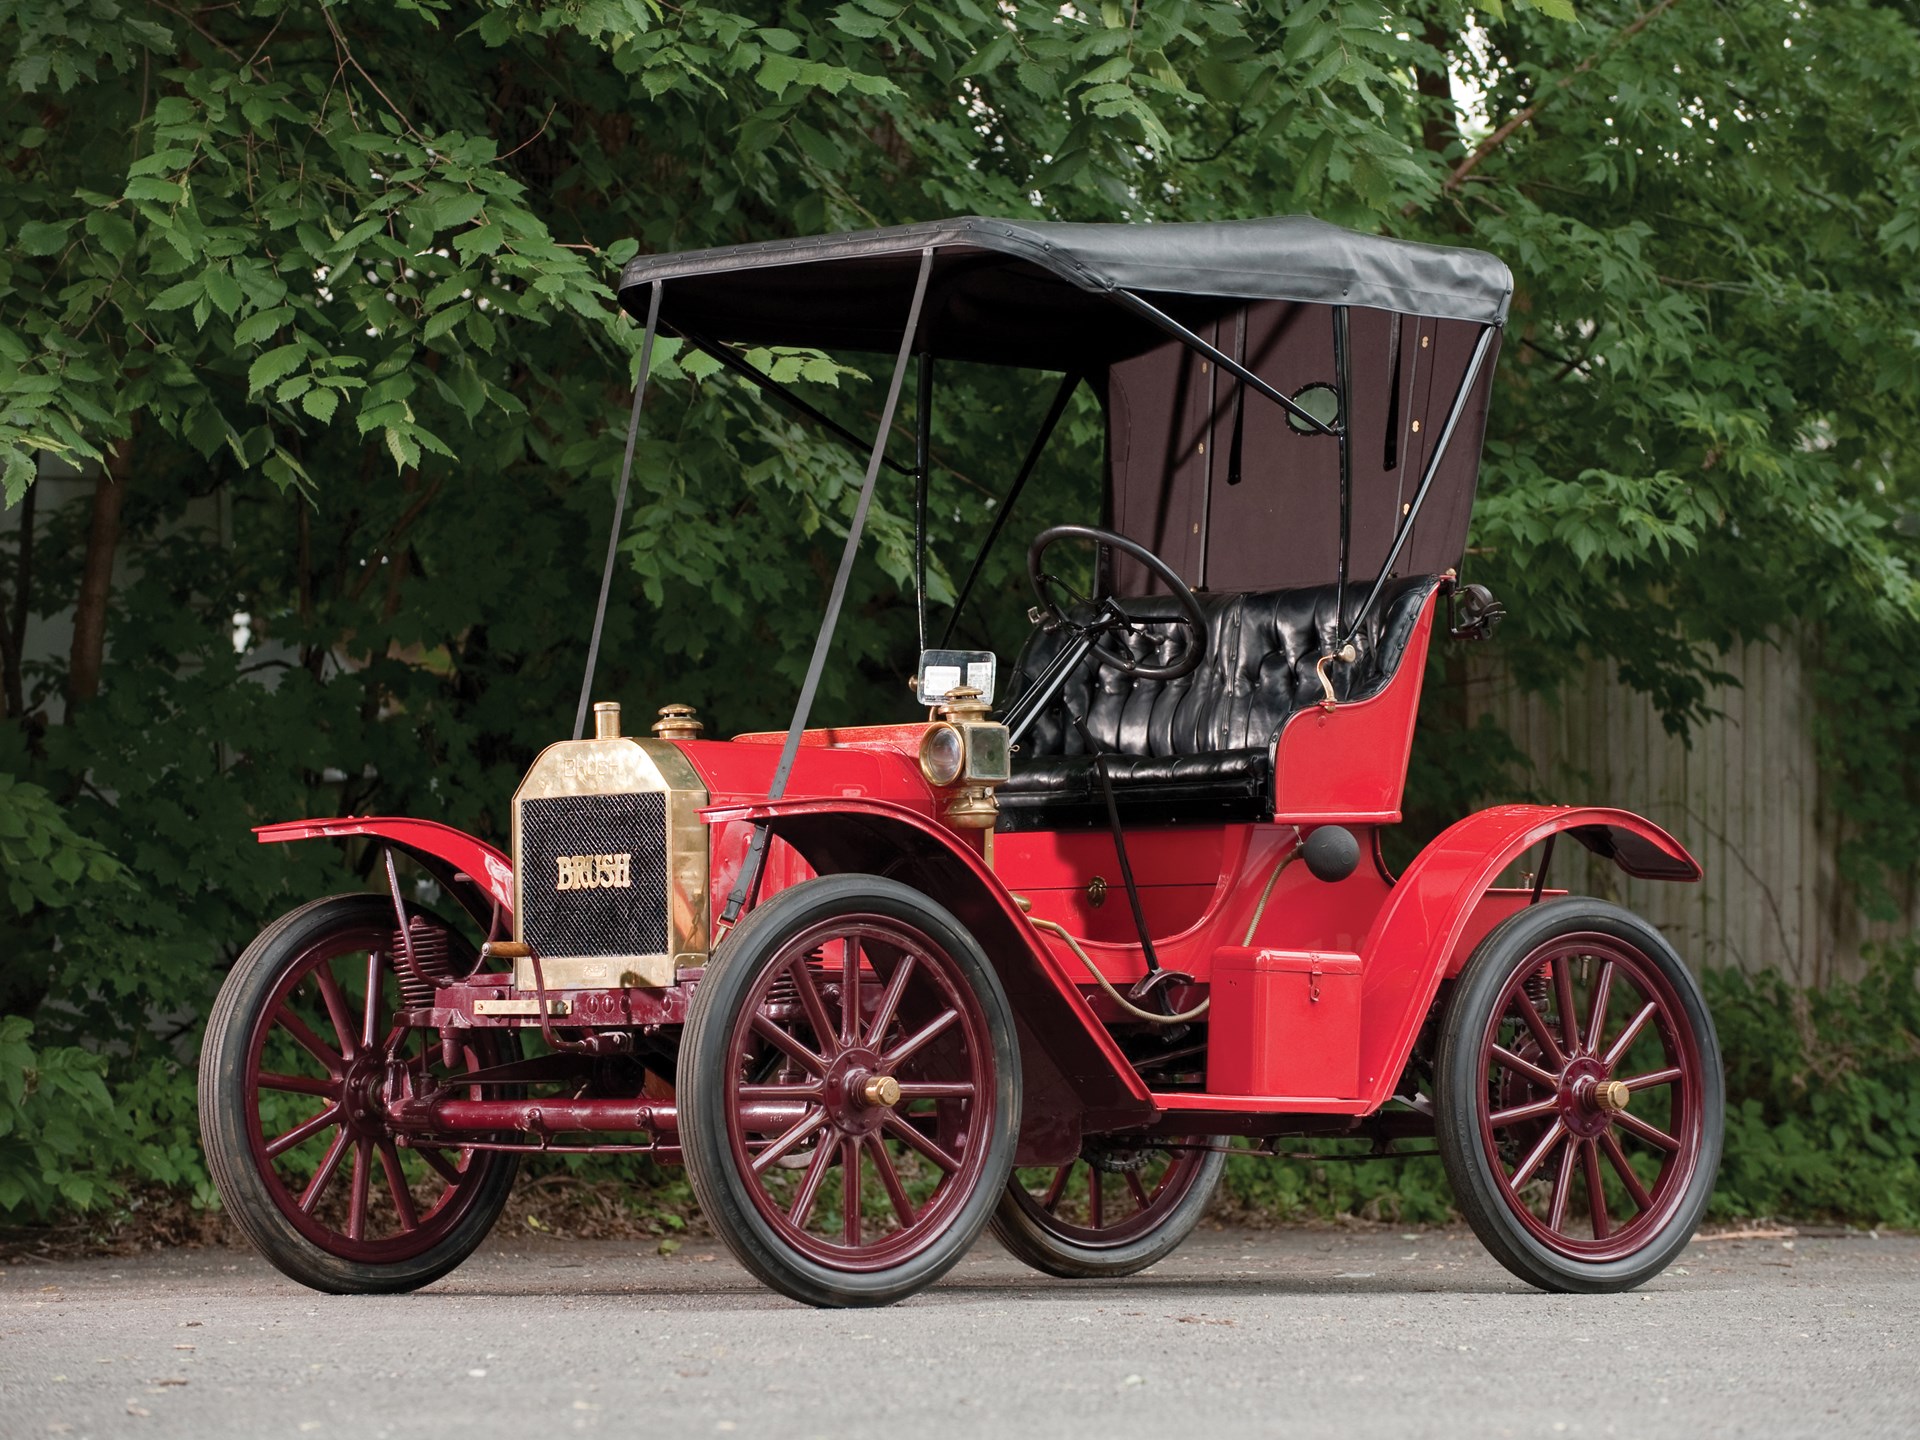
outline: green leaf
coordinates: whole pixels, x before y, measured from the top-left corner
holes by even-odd
[[[205,290],[208,298],[224,314],[230,316],[234,314],[242,300],[241,288],[230,272],[224,269],[215,268],[207,271],[204,277]]]
[[[204,294],[204,275],[177,283],[162,291],[148,302],[148,308],[157,311],[169,311],[183,308],[200,300]]]
[[[301,404],[307,414],[324,423],[331,422],[337,410],[339,399],[337,392],[323,387],[316,387],[307,391],[301,398]]]
[[[490,223],[467,230],[453,237],[453,245],[464,261],[471,261],[475,256],[490,255],[498,251],[504,242],[504,233],[498,224]]]
[[[306,357],[305,346],[298,344],[287,344],[266,352],[254,360],[248,371],[248,394],[253,395],[289,374],[303,363]]]
[[[25,253],[38,256],[51,255],[65,247],[73,221],[54,223],[29,221],[20,226],[16,236],[17,243]]]

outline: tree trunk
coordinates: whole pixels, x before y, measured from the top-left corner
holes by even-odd
[[[1417,89],[1424,102],[1422,109],[1423,144],[1431,153],[1444,154],[1459,141],[1458,116],[1451,89],[1451,79],[1446,60],[1456,39],[1444,24],[1437,11],[1430,11],[1421,34],[1422,41],[1441,56],[1438,70],[1422,66],[1416,70]]]
[[[35,533],[35,517],[38,488],[37,483],[29,485],[21,504],[19,553],[13,594],[9,603],[0,605],[0,720],[25,714],[22,668],[26,623],[30,609]]]
[[[100,688],[108,607],[111,591],[113,567],[119,541],[122,504],[131,472],[134,438],[132,434],[113,448],[95,489],[82,577],[78,594],[66,692],[67,718],[70,723],[77,708],[97,697]]]

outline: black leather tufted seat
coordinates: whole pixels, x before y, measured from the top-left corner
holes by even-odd
[[[1105,803],[1089,752],[1065,707],[1081,717],[1105,763],[1123,822],[1134,824],[1269,819],[1274,739],[1293,712],[1322,698],[1315,663],[1338,639],[1332,585],[1285,591],[1201,596],[1209,628],[1208,653],[1194,673],[1173,682],[1136,681],[1089,654],[1022,738],[1011,780],[998,789],[1002,830],[1054,829],[1107,824]],[[1357,700],[1377,693],[1393,675],[1437,577],[1418,577],[1389,583],[1356,641],[1361,654],[1352,665],[1334,665],[1329,673],[1339,700]],[[1150,623],[1138,634],[1110,639],[1150,665],[1169,664],[1185,639],[1185,627],[1164,622],[1180,612],[1169,596],[1122,601],[1129,613]],[[1036,632],[1016,663],[1009,701],[1038,676],[1068,637]]]

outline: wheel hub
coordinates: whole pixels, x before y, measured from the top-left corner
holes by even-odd
[[[1617,1105],[1609,1102],[1626,1094],[1625,1085],[1610,1078],[1604,1062],[1590,1054],[1572,1059],[1562,1073],[1559,1092],[1559,1113],[1568,1130],[1582,1139],[1595,1138],[1609,1129],[1615,1113],[1627,1107],[1623,1097]],[[1603,1093],[1609,1098],[1605,1102],[1599,1098]]]
[[[386,1070],[381,1056],[364,1053],[350,1063],[342,1083],[341,1106],[347,1129],[356,1136],[382,1136],[388,1131],[382,1099]]]
[[[901,1097],[899,1081],[880,1066],[878,1056],[867,1048],[851,1048],[837,1057],[829,1069],[824,1088],[824,1100],[830,1120],[843,1134],[856,1137],[876,1133]]]

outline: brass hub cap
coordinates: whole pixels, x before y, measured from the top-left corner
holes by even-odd
[[[1592,1101],[1596,1108],[1609,1113],[1619,1113],[1628,1110],[1631,1093],[1628,1086],[1620,1080],[1609,1080],[1595,1085],[1592,1095]]]
[[[886,1075],[874,1075],[865,1079],[859,1090],[860,1097],[867,1105],[890,1108],[897,1104],[901,1097],[901,1087],[894,1077]]]

